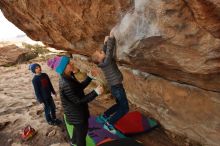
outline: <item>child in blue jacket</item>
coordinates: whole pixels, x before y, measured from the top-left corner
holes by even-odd
[[[44,105],[44,108],[46,120],[47,121],[49,125],[56,125],[60,124],[61,121],[56,118],[56,107],[54,103],[54,101],[51,95],[51,93],[55,95],[56,97],[56,93],[47,74],[46,73],[42,73],[41,67],[39,64],[35,63],[30,65],[30,70],[35,74],[32,80],[33,85],[36,97],[37,97],[37,100],[39,103]]]

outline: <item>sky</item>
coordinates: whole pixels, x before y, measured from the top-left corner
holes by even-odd
[[[0,41],[9,40],[12,38],[14,38],[19,35],[25,35],[25,33],[20,30],[13,24],[6,19],[2,13],[0,9]]]

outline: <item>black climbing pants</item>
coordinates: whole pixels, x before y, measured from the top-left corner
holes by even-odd
[[[77,145],[78,146],[86,146],[86,137],[88,130],[88,120],[86,123],[78,124],[74,124],[74,129],[73,136],[71,140],[72,143]]]

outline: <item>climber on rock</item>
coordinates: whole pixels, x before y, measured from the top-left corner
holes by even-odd
[[[118,67],[116,63],[115,51],[116,47],[116,40],[114,36],[114,29],[112,29],[111,33],[110,31],[110,36],[106,36],[104,42],[104,46],[102,50],[97,50],[92,54],[91,59],[91,60],[101,68],[104,74],[111,91],[112,96],[115,98],[116,104],[113,105],[97,118],[97,119],[100,123],[104,123],[104,128],[112,133],[116,133],[116,131],[113,125],[123,116],[129,111],[129,107],[128,102],[124,88],[122,83],[123,79],[123,76]]]

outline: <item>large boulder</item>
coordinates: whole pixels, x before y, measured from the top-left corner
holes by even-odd
[[[31,38],[44,43],[57,49],[63,49],[89,56],[95,49],[100,48],[103,41],[104,36],[108,34],[112,27],[116,26],[117,52],[119,61],[133,68],[161,76],[167,79],[194,85],[204,89],[215,91],[220,91],[220,50],[220,2],[217,0],[173,0],[114,0],[110,1],[82,0],[67,0],[59,1],[39,0],[35,1],[29,0],[15,0],[11,1],[5,0],[0,0],[0,7],[6,18],[12,22],[27,34]]]
[[[220,91],[220,21],[220,3],[209,1],[209,6],[207,1],[199,0],[191,0],[187,1],[179,0],[169,1],[159,0],[155,1],[145,0],[140,0],[135,3],[135,9],[124,16],[120,23],[116,26],[117,48],[118,59],[133,68],[146,72],[162,76],[167,79],[194,85],[207,90]],[[211,6],[216,8],[210,8]]]
[[[27,34],[31,38],[34,40],[40,41],[57,49],[74,50],[78,51],[82,54],[88,54],[92,52],[92,49],[97,48],[103,41],[104,36],[108,34],[109,30],[118,22],[123,13],[127,8],[131,6],[131,0],[64,0],[60,1],[42,0],[15,0],[11,1],[5,0],[0,0],[0,7],[6,18],[8,19]]]
[[[138,105],[138,107],[144,109],[150,113],[154,117],[167,129],[177,134],[186,136],[201,143],[203,145],[209,145],[218,146],[220,143],[220,105],[219,107],[220,99],[220,93],[208,91],[191,86],[169,81],[153,75],[144,73],[136,70],[132,70],[127,68],[121,68],[122,72],[123,71],[125,87],[130,101],[134,104]]]
[[[7,66],[14,65],[14,64],[23,62],[29,60],[27,59],[31,59],[27,56],[30,56],[31,52],[31,50],[24,49],[17,47],[19,46],[13,45],[6,45],[8,46],[4,46],[0,47],[0,66]]]

